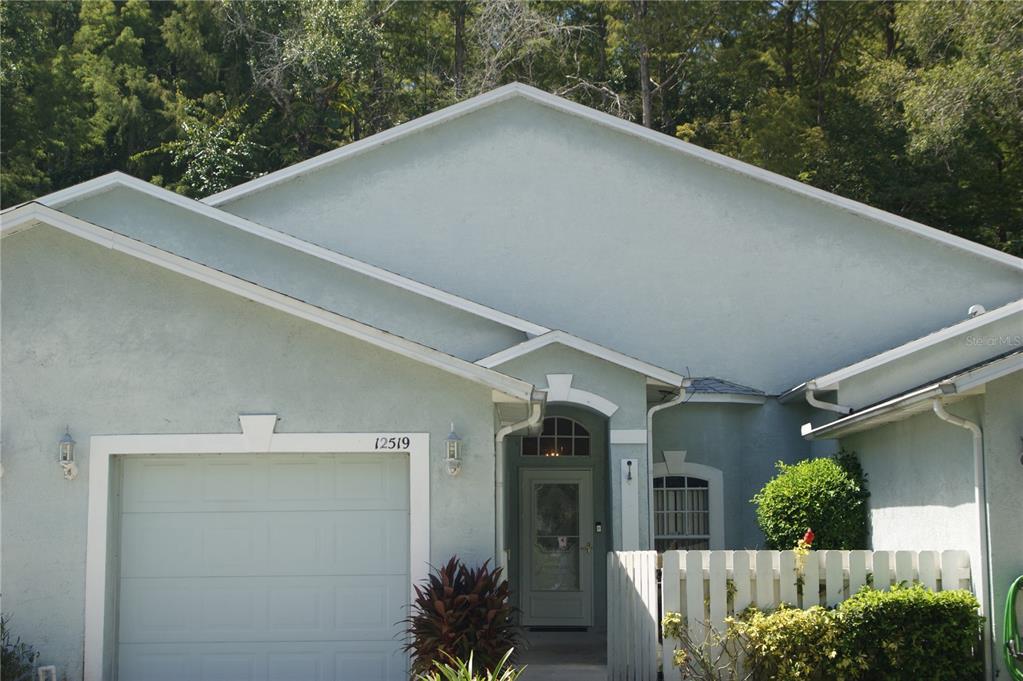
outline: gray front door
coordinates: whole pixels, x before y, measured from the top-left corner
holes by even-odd
[[[553,469],[520,469],[520,507],[522,514],[520,526],[520,559],[522,624],[532,626],[591,626],[593,593],[593,522],[592,475],[590,470]]]

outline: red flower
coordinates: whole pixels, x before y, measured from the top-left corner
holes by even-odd
[[[812,545],[813,540],[814,542],[815,535],[812,529],[808,528],[805,534],[803,539],[804,543],[808,545]]]

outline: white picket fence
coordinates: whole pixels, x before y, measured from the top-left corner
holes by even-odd
[[[662,657],[669,666],[674,643],[668,639],[662,648],[659,638],[659,624],[664,612],[680,612],[695,640],[705,635],[707,624],[722,633],[726,617],[739,613],[752,605],[762,609],[772,609],[783,603],[802,608],[837,605],[868,583],[882,590],[894,584],[919,582],[931,590],[971,589],[969,555],[964,551],[812,551],[805,559],[802,572],[804,588],[798,589],[797,556],[793,551],[738,551],[673,551],[662,554],[652,551],[613,552],[608,554],[608,679],[615,681],[655,681]],[[665,669],[665,678],[671,678],[669,669]]]

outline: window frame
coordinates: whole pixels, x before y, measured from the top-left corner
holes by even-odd
[[[525,436],[521,438],[520,451],[520,456],[531,459],[572,459],[579,458],[590,459],[593,453],[592,449],[593,437],[588,428],[582,423],[571,417],[558,415],[552,415],[544,418],[541,425],[541,432],[534,436]],[[560,452],[556,454],[545,453],[540,441],[553,438],[555,448]],[[565,441],[571,445],[571,453],[565,453],[559,446],[559,441]],[[567,434],[559,434],[559,422],[567,422],[569,425]],[[526,445],[527,441],[535,442],[535,453],[526,453]],[[585,441],[585,453],[576,453],[578,441]],[[552,422],[553,433],[545,434],[548,422]]]
[[[675,477],[695,478],[706,482],[708,491],[707,500],[709,537],[707,537],[709,550],[719,550],[725,548],[723,488],[723,472],[719,469],[711,466],[686,461],[686,451],[664,450],[664,462],[655,463],[650,485],[650,532],[649,545],[651,550],[656,550],[657,542],[662,539],[702,538],[707,535],[662,535],[657,532],[656,490],[655,481],[660,478]]]

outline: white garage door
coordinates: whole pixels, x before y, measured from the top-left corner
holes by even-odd
[[[398,634],[409,592],[409,517],[408,456],[400,454],[283,454],[126,457],[123,467],[117,652],[119,681],[367,681],[407,679],[407,663]]]

